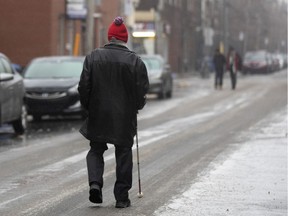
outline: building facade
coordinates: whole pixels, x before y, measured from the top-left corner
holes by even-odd
[[[0,0],[0,12],[1,16],[0,29],[0,51],[6,54],[14,62],[25,66],[33,57],[47,55],[54,55],[58,54],[59,46],[59,16],[64,13],[65,9],[64,0],[48,0],[44,1],[34,0],[25,1],[13,0],[8,1],[4,0]]]
[[[63,55],[85,55],[93,49],[107,43],[107,29],[115,17],[119,15],[124,17],[131,34],[136,30],[145,31],[153,30],[156,35],[137,38],[129,35],[129,47],[138,53],[153,53],[162,55],[169,63],[173,72],[178,73],[197,69],[202,58],[206,55],[213,55],[214,49],[219,46],[225,54],[230,45],[234,46],[241,55],[250,50],[265,49],[271,52],[287,52],[287,2],[282,0],[277,1],[265,0],[258,1],[250,0],[117,0],[28,0],[0,0],[0,12],[1,16],[0,29],[0,51],[7,55],[12,61],[24,66],[32,59],[40,56]],[[94,8],[92,25],[88,23],[86,18],[75,18],[67,17],[67,2],[88,4],[93,3]],[[92,27],[93,35],[88,39],[89,31]],[[92,46],[87,46],[87,41],[91,42]]]
[[[5,54],[14,62],[23,66],[27,65],[31,59],[41,56],[62,55],[85,55],[90,51],[85,49],[86,37],[86,24],[85,19],[72,19],[66,16],[66,6],[67,0],[29,0],[25,1],[19,0],[0,0],[0,12],[1,16],[0,29],[0,52]],[[94,26],[94,35],[93,42],[94,48],[107,43],[107,38],[106,34],[107,28],[116,16],[121,14],[123,10],[122,1],[106,0],[104,1],[95,1]]]

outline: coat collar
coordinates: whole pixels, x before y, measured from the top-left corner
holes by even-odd
[[[126,44],[124,43],[110,42],[109,43],[104,45],[104,47],[114,47],[123,48],[127,48]]]
[[[104,45],[104,48],[112,49],[116,49],[130,52],[134,52],[130,50],[124,45],[126,44],[111,42],[109,43]]]

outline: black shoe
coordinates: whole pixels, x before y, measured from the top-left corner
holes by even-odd
[[[116,206],[114,207],[119,208],[125,208],[130,206],[131,204],[130,200],[128,199],[129,200],[121,201],[116,201]]]
[[[102,200],[102,191],[100,187],[96,184],[92,184],[90,187],[89,194],[90,194],[89,199],[92,203],[100,203],[104,202]]]

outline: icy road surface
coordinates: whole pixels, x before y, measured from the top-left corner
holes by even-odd
[[[234,144],[234,148],[238,148],[236,152],[231,155],[227,158],[225,153],[218,156],[207,168],[208,172],[204,171],[191,184],[190,188],[186,189],[182,194],[174,197],[166,204],[155,211],[155,215],[160,216],[201,216],[206,215],[221,216],[225,215],[242,216],[246,216],[250,215],[257,216],[274,216],[287,215],[287,108],[280,113],[262,121],[242,136],[249,136],[250,140],[244,143],[240,142]]]
[[[115,181],[115,162],[113,144],[105,153],[105,166],[103,196],[103,204],[96,205],[88,201],[89,188],[87,180],[86,155],[89,149],[89,143],[77,132],[83,121],[78,118],[54,118],[46,117],[40,122],[29,121],[26,136],[14,137],[10,126],[0,127],[0,216],[93,216],[152,216],[172,215],[183,216],[216,216],[221,215],[242,216],[268,216],[272,215],[287,216],[287,70],[267,75],[247,76],[239,76],[237,89],[232,92],[229,77],[225,77],[223,91],[216,91],[213,87],[213,77],[203,80],[191,75],[175,80],[175,91],[172,99],[163,100],[149,99],[145,108],[138,115],[141,181],[144,198],[137,198],[138,188],[136,154],[134,145],[133,187],[130,192],[131,208],[116,210],[113,189]]]

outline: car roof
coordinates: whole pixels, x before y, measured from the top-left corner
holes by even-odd
[[[32,59],[33,63],[35,61],[39,62],[43,62],[58,61],[63,61],[70,60],[83,61],[85,57],[86,56],[45,56],[43,57],[39,57]]]
[[[164,58],[160,55],[154,54],[140,54],[139,56],[142,58],[157,58],[162,59]]]
[[[5,54],[0,52],[0,57],[8,58]]]
[[[160,55],[154,54],[142,54],[144,55],[140,55],[139,54],[140,58],[145,59],[156,59],[164,64],[165,63],[165,59]]]

